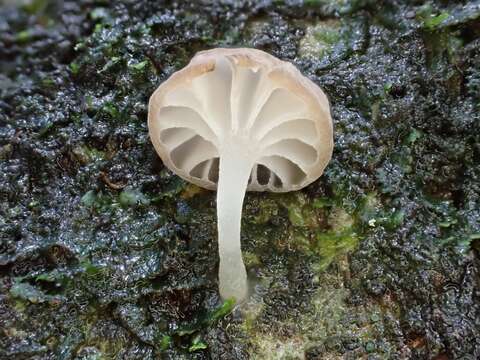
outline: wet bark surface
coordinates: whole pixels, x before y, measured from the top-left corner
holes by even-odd
[[[274,1],[65,1],[28,0],[19,2],[4,1],[0,8],[0,359],[337,359],[480,359],[480,3],[453,1],[280,0]],[[218,292],[215,194],[189,185],[164,168],[148,138],[146,122],[148,97],[160,83],[187,63],[197,50],[219,47],[252,46],[291,62],[326,91],[331,101],[335,130],[335,146],[333,159],[320,179],[302,191],[282,195],[247,193],[242,222],[242,246],[249,276],[255,284],[255,294],[242,309],[220,300]]]

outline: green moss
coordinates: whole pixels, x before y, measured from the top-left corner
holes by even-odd
[[[449,16],[450,15],[446,12],[442,12],[441,14],[434,16],[429,17],[431,18],[425,19],[424,24],[427,28],[432,29],[436,28],[437,27],[446,20]]]
[[[242,256],[245,264],[247,268],[250,268],[255,267],[261,264],[261,263],[260,259],[257,254],[247,251],[242,251]]]
[[[384,314],[391,318],[397,318],[398,311],[396,303],[388,303],[381,305],[372,303],[361,306],[352,305],[347,302],[351,292],[344,286],[344,279],[342,274],[348,267],[348,262],[341,271],[324,272],[318,275],[319,288],[310,296],[311,306],[308,311],[299,315],[283,315],[281,321],[271,324],[267,321],[263,320],[262,315],[267,307],[260,303],[251,303],[245,308],[243,316],[244,322],[239,326],[244,332],[250,343],[250,347],[257,358],[268,360],[299,359],[305,358],[310,349],[321,348],[321,359],[337,358],[344,344],[360,342],[364,344],[370,343],[375,347],[370,350],[383,358],[389,358],[390,346],[383,344],[377,347],[377,340],[382,341],[384,334]],[[357,357],[362,357],[366,352],[358,350]],[[287,337],[280,335],[285,328],[288,333]]]
[[[102,23],[97,23],[94,28],[94,33],[97,33],[98,34],[103,30],[104,26]]]
[[[232,312],[236,302],[235,299],[231,298],[229,299],[228,299],[219,307],[207,316],[206,322],[210,324],[224,317],[230,313]]]
[[[118,109],[115,104],[111,103],[112,102],[108,102],[104,104],[102,108],[102,111],[109,115],[110,115],[111,118],[116,119],[120,117],[120,113]]]
[[[94,205],[97,198],[96,196],[96,192],[94,190],[90,190],[82,196],[81,201],[82,204],[88,207],[90,207]]]
[[[304,193],[300,192],[296,192],[278,196],[277,199],[278,203],[287,208],[288,212],[288,217],[291,224],[295,227],[302,227],[317,228],[320,214],[316,207],[307,199]]]
[[[448,19],[450,15],[446,12],[442,12],[438,14],[434,13],[437,12],[433,8],[431,4],[426,4],[421,7],[417,12],[417,18],[422,22],[422,26],[428,30],[432,31],[439,27],[440,25]]]
[[[300,42],[299,52],[301,56],[318,58],[327,55],[332,51],[335,44],[339,42],[341,38],[339,21],[335,20],[327,20],[329,21],[324,21],[309,27],[305,30],[305,35]]]
[[[272,332],[268,334],[259,334],[252,339],[255,345],[255,353],[258,359],[269,360],[292,360],[303,359],[304,351],[304,339],[299,337],[291,336],[287,339],[275,336]]]
[[[359,240],[359,236],[354,231],[349,229],[339,233],[334,231],[317,234],[316,243],[313,251],[321,257],[321,258],[317,265],[317,271],[321,271],[327,268],[333,260],[342,254],[348,253],[356,248]]]
[[[193,352],[201,350],[207,349],[208,345],[201,341],[201,340],[200,336],[195,336],[188,350],[190,351],[188,352]]]
[[[49,3],[49,0],[28,0],[30,1],[25,1],[21,2],[22,4],[22,9],[31,15],[37,15],[45,11]]]
[[[84,165],[102,160],[106,158],[105,152],[102,151],[86,145],[77,145],[79,146],[75,146],[72,150],[73,155],[74,154],[78,161]]]
[[[315,198],[312,203],[312,206],[315,208],[320,209],[329,207],[333,205],[334,204],[334,200],[330,198]]]
[[[96,210],[102,212],[110,212],[115,209],[121,207],[116,197],[108,193],[101,192],[97,192],[93,190],[89,190],[88,192],[83,195],[80,201],[82,205]]]
[[[103,269],[103,268],[100,267],[93,264],[89,261],[87,260],[83,260],[80,265],[83,269],[84,273],[89,276],[96,276],[102,273]]]
[[[138,189],[134,189],[127,187],[120,193],[119,198],[119,203],[124,207],[128,207],[140,205],[148,205],[149,203],[149,199]]]
[[[0,161],[6,160],[10,156],[13,151],[13,145],[11,144],[7,144],[0,147]]]
[[[458,220],[453,218],[446,218],[446,219],[438,223],[439,226],[443,228],[449,228],[449,227],[458,223]]]
[[[112,56],[105,64],[102,68],[102,69],[98,71],[99,74],[111,69],[114,66],[119,63],[122,59],[121,57],[117,56]],[[96,24],[99,25],[101,24]]]
[[[30,41],[32,36],[32,35],[31,31],[27,30],[26,30],[19,32],[16,36],[16,40],[20,43],[24,44]]]
[[[144,61],[132,64],[129,65],[129,67],[133,69],[138,71],[142,71],[149,63],[149,60],[144,60]]]
[[[293,206],[293,205],[288,208],[288,216],[290,221],[293,226],[298,226],[302,227],[305,226],[305,220],[303,212],[303,208],[298,206]]]
[[[80,69],[80,65],[78,63],[74,62],[71,62],[69,66],[70,70],[73,75],[77,75],[79,73]]]
[[[330,211],[328,218],[328,223],[332,230],[337,233],[348,231],[354,226],[354,219],[351,214],[348,213],[344,208],[338,207],[333,207]]]
[[[313,35],[316,41],[327,45],[332,45],[336,44],[339,40],[340,38],[340,34],[337,28],[338,24],[335,23],[330,25],[329,27],[325,27],[325,25],[319,26],[317,25],[314,32],[313,31]]]
[[[409,134],[407,138],[407,143],[411,145],[413,145],[416,141],[422,137],[423,133],[420,131],[416,129],[412,129]]]
[[[60,271],[56,269],[49,272],[43,273],[36,276],[35,275],[35,280],[38,281],[42,281],[51,283],[55,283],[59,285],[64,285],[69,281],[68,276],[64,273],[60,272]]]
[[[278,215],[279,209],[278,203],[274,200],[270,198],[266,198],[259,202],[257,207],[257,211],[253,218],[254,223],[260,224],[264,224],[271,220],[274,216]]]
[[[389,82],[385,83],[387,84],[384,84],[383,88],[384,92],[386,95],[389,94],[392,88],[393,84]]]
[[[161,338],[159,348],[163,351],[167,350],[170,346],[172,342],[172,340],[171,336],[167,335],[165,335]]]
[[[459,30],[448,26],[450,15],[446,12],[440,12],[432,7],[430,4],[426,4],[417,11],[417,18],[421,23],[423,30],[422,34],[427,52],[427,63],[430,69],[435,70],[443,68],[442,64],[447,61],[458,66],[462,60],[462,51],[464,43],[464,38]],[[463,74],[459,71],[451,70],[448,75],[448,87],[450,92],[457,96],[461,93],[462,79]]]
[[[389,230],[394,230],[401,226],[404,222],[405,215],[403,210],[395,210],[389,215],[388,215],[384,218],[383,225]]]
[[[342,207],[334,205],[337,201],[331,198],[318,198],[312,201],[301,192],[294,193],[281,195],[276,198],[278,202],[288,210],[288,218],[292,227],[288,241],[290,245],[303,252],[309,255],[314,255],[320,259],[315,266],[318,271],[324,270],[336,258],[355,249],[360,238],[356,229],[356,221],[354,217]]]
[[[236,303],[235,299],[231,298],[226,300],[226,301],[214,310],[207,313],[202,316],[200,316],[193,322],[185,324],[176,330],[172,332],[171,336],[183,337],[187,338],[192,335],[198,336],[198,333],[202,330],[210,326],[223,318],[232,312],[234,308]]]
[[[45,88],[50,88],[54,86],[55,84],[54,80],[51,78],[47,77],[47,78],[42,79],[42,86],[47,87]]]

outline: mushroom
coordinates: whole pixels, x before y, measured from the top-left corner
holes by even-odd
[[[317,179],[322,173],[331,157],[333,146],[333,131],[328,99],[321,89],[297,70],[292,64],[278,59],[260,50],[244,48],[228,49],[219,48],[197,53],[186,67],[173,74],[169,79],[162,83],[152,95],[149,102],[148,124],[150,138],[157,152],[166,166],[180,177],[201,187],[217,191],[218,245],[220,261],[219,270],[219,288],[222,298],[235,298],[237,302],[244,300],[248,294],[247,273],[242,259],[240,236],[242,206],[246,190],[257,191],[286,192],[301,189]]]

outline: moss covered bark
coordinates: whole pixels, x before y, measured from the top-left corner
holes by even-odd
[[[0,358],[63,359],[321,359],[336,358],[451,359],[480,357],[480,110],[480,8],[474,2],[362,1],[202,1],[197,2],[145,1],[64,1],[28,0],[20,2],[5,1],[0,10]],[[245,309],[232,311],[232,304],[221,302],[217,289],[215,195],[186,184],[163,167],[147,137],[146,118],[148,97],[158,84],[187,63],[196,51],[219,46],[251,46],[295,63],[307,76],[324,88],[331,101],[335,127],[334,157],[321,180],[294,194],[247,194],[244,208],[242,241],[249,275],[256,283],[256,292]]]

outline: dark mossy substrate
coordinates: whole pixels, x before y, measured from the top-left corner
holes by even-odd
[[[479,359],[480,351],[480,6],[466,1],[423,3],[419,1],[330,0],[222,1],[112,1],[76,0],[64,1],[30,0],[4,3],[0,11],[0,359],[328,359]],[[245,257],[256,292],[246,310],[230,312],[232,304],[220,302],[217,290],[215,195],[186,184],[163,167],[148,139],[146,122],[148,97],[157,86],[173,72],[185,65],[196,51],[221,46],[247,46],[262,49],[293,63],[324,89],[331,99],[335,130],[334,156],[323,177],[303,191],[287,195],[247,194],[242,235]]]

